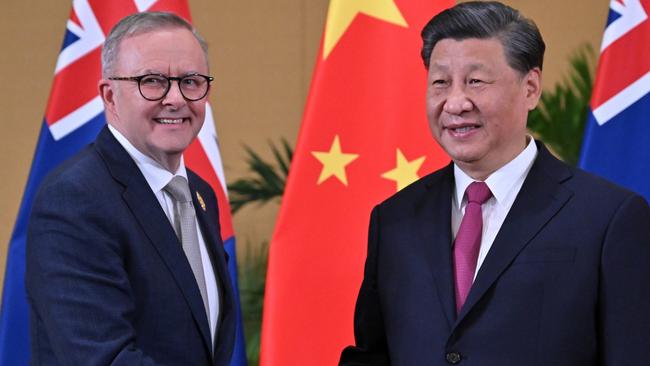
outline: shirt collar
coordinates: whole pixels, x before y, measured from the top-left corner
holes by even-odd
[[[173,174],[160,165],[157,161],[146,155],[133,146],[119,131],[109,124],[108,126],[109,130],[131,157],[133,159],[145,178],[154,193],[157,193],[163,189],[171,180],[176,175],[184,177],[187,181],[187,174],[182,155],[179,166],[175,174]]]
[[[491,174],[485,181],[497,202],[498,203],[503,201],[518,180],[524,178],[530,169],[537,155],[537,147],[534,140],[531,136],[527,136],[528,144],[524,150],[516,157],[508,163]],[[461,208],[463,204],[463,199],[466,188],[475,180],[461,170],[455,163],[454,165],[455,189],[454,202],[457,208]]]

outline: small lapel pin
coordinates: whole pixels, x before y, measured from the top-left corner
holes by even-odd
[[[196,191],[196,196],[199,203],[203,211],[206,211],[206,205],[203,198],[202,197],[198,191]]]

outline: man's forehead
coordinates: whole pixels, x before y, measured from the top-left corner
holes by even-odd
[[[461,65],[465,68],[473,70],[487,67],[500,55],[505,58],[504,48],[501,42],[498,38],[465,38],[461,39],[445,38],[436,43],[430,55],[430,68],[446,69],[453,65],[457,66]]]
[[[140,30],[126,35],[118,42],[119,47],[125,43],[131,43],[129,42],[144,40],[148,43],[152,42],[156,38],[155,36],[163,34],[179,34],[186,33],[192,36],[191,38],[195,41],[198,46],[200,47],[199,43],[189,29],[183,27],[173,26],[166,26],[162,27],[152,28]]]
[[[122,38],[117,46],[119,51],[116,56],[116,63],[120,65],[125,58],[133,58],[133,56],[141,56],[145,58],[148,56],[170,54],[174,56],[173,59],[180,62],[191,57],[191,55],[201,55],[201,59],[207,67],[208,63],[207,55],[199,42],[191,31],[182,27],[164,27],[136,33]],[[182,37],[182,39],[177,39],[177,37]]]
[[[480,48],[485,47],[502,48],[504,47],[503,40],[498,37],[495,36],[491,37],[459,37],[461,38],[451,37],[443,38],[437,41],[432,51],[435,51],[440,45],[447,46],[461,46],[471,48]]]

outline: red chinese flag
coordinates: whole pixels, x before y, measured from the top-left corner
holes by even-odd
[[[353,343],[353,317],[355,300],[361,283],[367,244],[367,228],[372,207],[420,177],[448,163],[449,159],[434,141],[429,131],[425,111],[426,71],[419,56],[421,45],[420,30],[432,16],[453,3],[448,0],[331,0],[322,43],[285,194],[270,249],[262,333],[261,366],[311,365],[336,365],[342,348]]]

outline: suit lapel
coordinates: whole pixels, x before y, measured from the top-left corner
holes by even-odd
[[[217,325],[217,335],[214,347],[214,358],[216,364],[220,364],[229,359],[234,345],[232,336],[235,332],[235,327],[234,309],[231,302],[234,297],[226,262],[227,255],[225,251],[220,229],[218,208],[216,200],[211,193],[198,189],[197,178],[194,173],[188,170],[188,175],[193,201],[205,243],[209,252],[219,291],[219,317]]]
[[[439,175],[432,176],[432,179],[425,183],[427,189],[426,196],[422,202],[416,203],[415,215],[420,236],[420,242],[426,246],[424,252],[429,253],[437,292],[450,329],[456,318],[456,313],[454,299],[454,279],[451,249],[451,206],[452,188],[454,183],[453,174],[453,165],[449,164]]]
[[[114,178],[124,186],[123,198],[146,235],[168,268],[191,310],[206,346],[211,349],[211,339],[208,322],[201,295],[191,269],[172,227],[145,179],[135,163],[105,126],[96,140],[96,147],[109,169]]]
[[[494,243],[481,267],[464,305],[458,317],[457,325],[510,265],[519,253],[548,222],[565,204],[573,194],[561,186],[561,182],[567,179],[571,176],[569,169],[550,154],[541,143],[538,143],[538,156],[495,239]]]

